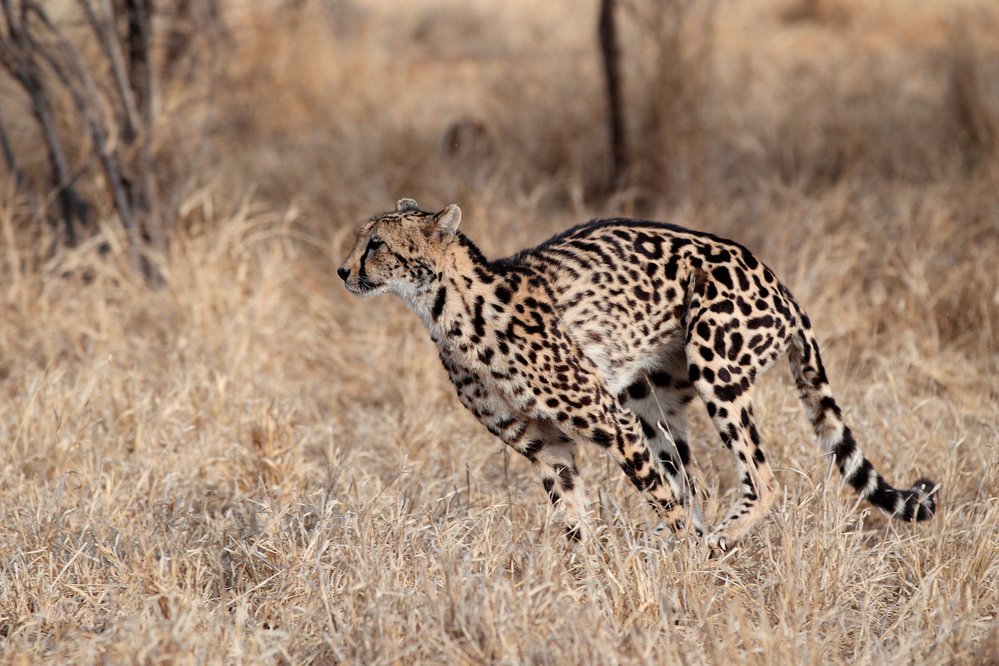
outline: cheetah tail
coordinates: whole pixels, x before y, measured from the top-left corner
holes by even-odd
[[[924,478],[918,479],[910,489],[896,489],[889,485],[864,456],[854,439],[851,430],[843,421],[841,410],[832,395],[822,363],[817,343],[804,316],[805,323],[795,336],[790,347],[789,356],[791,371],[810,420],[826,454],[832,456],[845,480],[864,498],[887,515],[906,521],[921,521],[929,519],[936,510],[935,494],[938,488],[934,482]]]

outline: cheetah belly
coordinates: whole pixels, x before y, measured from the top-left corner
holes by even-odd
[[[635,322],[614,314],[611,309],[601,312],[586,306],[565,312],[561,324],[586,357],[593,363],[608,389],[616,395],[636,381],[644,373],[661,368],[670,356],[683,353],[683,333],[680,329],[680,321],[668,313],[662,313],[657,317],[649,317],[646,322]]]

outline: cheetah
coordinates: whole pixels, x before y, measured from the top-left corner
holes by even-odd
[[[438,212],[423,211],[413,199],[400,199],[394,211],[372,217],[358,229],[355,246],[337,272],[349,292],[362,297],[394,292],[417,314],[430,335],[461,402],[494,436],[530,460],[564,523],[567,539],[578,542],[587,536],[586,496],[576,464],[576,444],[588,442],[608,451],[670,529],[681,530],[689,524],[714,552],[729,549],[765,515],[776,496],[776,479],[761,446],[752,405],[753,384],[760,375],[786,353],[800,398],[825,454],[860,496],[888,515],[907,521],[923,521],[934,515],[936,484],[922,477],[908,489],[892,488],[863,455],[832,394],[808,316],[770,269],[739,243],[666,223],[617,218],[584,222],[512,257],[491,261],[458,229],[462,211],[453,204]],[[699,512],[699,488],[688,439],[687,405],[698,396],[725,446],[731,451],[738,472],[739,492],[721,521],[707,531]]]

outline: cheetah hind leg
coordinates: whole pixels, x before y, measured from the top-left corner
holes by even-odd
[[[677,479],[677,484],[683,491],[683,504],[687,509],[687,519],[698,537],[704,536],[703,520],[700,497],[704,492],[703,479],[690,451],[688,433],[687,406],[696,395],[696,391],[686,378],[686,364],[682,354],[672,359],[667,359],[662,368],[640,378],[621,395],[620,400],[625,407],[636,414],[646,437],[651,454],[658,458],[667,474]],[[668,526],[661,522],[656,528],[657,533],[664,531]]]
[[[712,420],[723,441],[733,454],[739,478],[739,494],[720,523],[711,530],[706,539],[708,547],[714,552],[725,551],[750,530],[767,514],[776,496],[776,478],[760,446],[760,436],[754,422],[751,402],[747,391],[740,400],[729,404],[724,408],[716,406]]]

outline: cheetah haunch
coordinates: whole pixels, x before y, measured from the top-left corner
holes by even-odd
[[[923,521],[935,513],[934,483],[921,478],[909,489],[893,489],[861,453],[831,392],[808,316],[770,270],[738,243],[668,224],[624,219],[598,220],[571,228],[538,246],[505,259],[490,261],[457,229],[462,214],[455,204],[435,213],[420,210],[414,200],[401,199],[395,211],[373,217],[358,230],[356,245],[338,272],[350,292],[363,296],[395,292],[418,314],[433,339],[460,400],[489,431],[532,461],[553,504],[564,510],[568,538],[576,541],[586,536],[586,498],[574,459],[577,442],[590,442],[610,452],[632,482],[675,530],[688,515],[699,535],[703,533],[688,438],[686,406],[698,395],[738,469],[741,493],[706,540],[713,549],[726,549],[761,519],[775,498],[775,477],[762,450],[751,401],[755,379],[786,352],[804,408],[825,451],[854,490],[880,510],[905,521]]]

